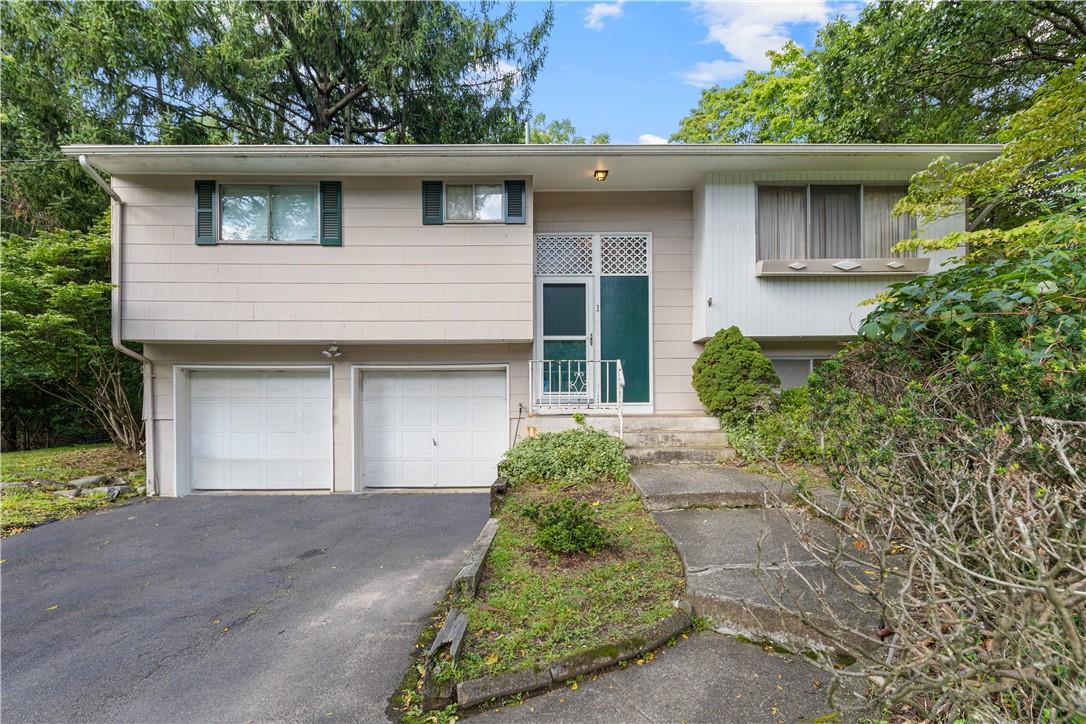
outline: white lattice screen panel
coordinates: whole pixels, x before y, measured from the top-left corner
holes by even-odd
[[[540,235],[535,238],[536,268],[536,275],[586,275],[592,273],[593,239],[592,235]]]
[[[605,275],[643,275],[648,274],[648,236],[644,234],[627,234],[623,235],[601,235],[600,243],[601,263],[601,273]]]

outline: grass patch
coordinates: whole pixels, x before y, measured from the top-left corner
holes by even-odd
[[[109,444],[103,445],[86,445],[11,452],[0,454],[0,480],[7,482],[45,479],[63,482],[88,475],[120,475],[135,486],[144,483],[145,473],[142,460],[134,455]],[[109,505],[134,495],[135,491],[123,492],[115,501],[110,501],[105,494],[86,494],[75,499],[55,494],[47,487],[34,486],[25,488],[7,488],[0,495],[0,536],[6,537],[47,522],[73,516]]]
[[[553,486],[529,483],[513,486],[498,515],[501,523],[487,559],[478,597],[466,607],[470,622],[463,654],[454,674],[459,681],[547,663],[578,650],[599,646],[633,634],[638,628],[660,621],[675,611],[671,603],[682,594],[684,580],[681,562],[669,539],[645,510],[637,493],[628,481],[582,484],[562,493],[589,503],[598,513],[598,522],[609,532],[609,544],[599,552],[557,556],[547,553],[536,544],[536,526],[520,513],[524,506],[552,502],[556,496]]]

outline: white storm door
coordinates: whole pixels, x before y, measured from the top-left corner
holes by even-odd
[[[364,487],[487,487],[495,480],[497,464],[505,450],[508,431],[505,370],[385,371],[365,371],[362,378],[363,482]]]
[[[275,490],[330,489],[332,425],[330,406],[330,381],[327,371],[253,370],[194,370],[189,373],[190,442],[189,446],[191,487],[196,490]]]

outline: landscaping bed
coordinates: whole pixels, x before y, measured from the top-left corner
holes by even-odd
[[[454,593],[446,604],[467,614],[468,623],[458,661],[443,658],[432,664],[432,684],[461,683],[507,673],[546,669],[577,654],[605,654],[613,647],[629,646],[657,624],[676,616],[675,601],[683,595],[684,575],[681,561],[671,542],[647,511],[629,479],[621,441],[595,429],[581,428],[561,433],[547,433],[521,442],[508,453],[499,470],[506,488],[493,507],[499,526],[483,565],[481,581],[474,597]],[[418,714],[423,682],[409,676],[401,699],[406,720]],[[435,631],[432,627],[420,641],[420,651],[427,646]]]
[[[145,477],[143,462],[140,458],[111,444],[75,446],[3,453],[0,457],[0,481],[4,482],[0,495],[0,535],[6,537],[53,520],[71,517],[134,496]],[[78,496],[70,482],[91,476],[104,476],[93,488],[80,489]],[[114,493],[106,492],[109,488],[115,489]]]

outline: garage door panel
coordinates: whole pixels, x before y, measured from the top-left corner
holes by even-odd
[[[362,434],[363,482],[368,487],[435,487],[486,486],[493,482],[498,460],[505,449],[508,432],[508,420],[505,372],[501,370],[364,372],[362,378]]]
[[[487,397],[500,398],[504,400],[506,393],[506,381],[504,375],[491,375],[489,376],[476,376],[471,379],[471,396],[476,399]]]
[[[261,458],[263,451],[260,433],[230,433],[229,438],[230,444],[227,459],[248,458]]]
[[[438,402],[437,423],[438,428],[454,428],[463,429],[468,427],[470,423],[468,407],[461,399],[456,401]]]
[[[405,398],[423,398],[430,399],[433,395],[434,379],[429,375],[411,375],[404,377],[401,381],[401,396]]]
[[[189,373],[190,409],[189,468],[192,488],[218,490],[327,489],[331,487],[331,446],[330,381],[326,371],[262,370],[212,371],[194,370]]]
[[[402,446],[400,456],[406,459],[418,459],[420,458],[430,460],[433,456],[433,439],[429,430],[425,431],[405,431],[401,433]]]
[[[466,458],[470,456],[469,443],[469,431],[465,429],[454,431],[438,431],[437,436],[438,443],[436,452],[439,460],[456,459]]]

